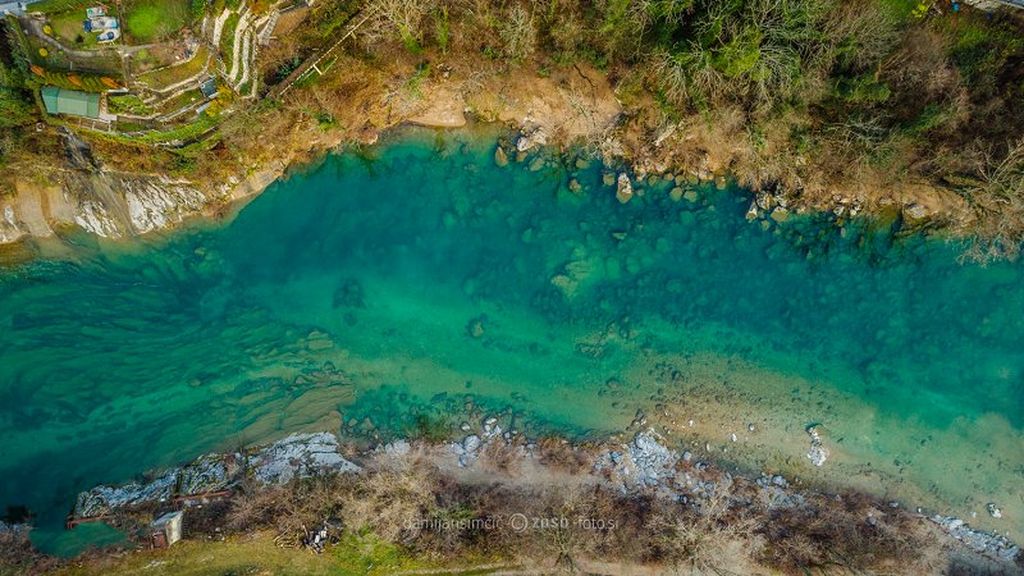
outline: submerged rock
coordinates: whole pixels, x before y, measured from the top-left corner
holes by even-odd
[[[616,182],[617,188],[616,193],[616,197],[620,203],[625,204],[632,198],[634,194],[632,184],[628,175],[624,173],[620,173],[617,178]]]
[[[745,218],[749,221],[753,221],[759,217],[759,208],[756,200],[751,202],[745,215]]]
[[[509,164],[509,160],[508,156],[503,147],[500,144],[496,149],[494,155],[494,161],[496,165],[500,167],[504,167]]]

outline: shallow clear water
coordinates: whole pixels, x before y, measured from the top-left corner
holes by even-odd
[[[670,200],[666,184],[641,187],[644,193],[623,207],[603,184],[598,161],[584,169],[493,165],[493,145],[463,134],[438,137],[420,132],[398,136],[364,156],[342,153],[272,186],[229,223],[182,231],[162,240],[99,247],[83,239],[72,260],[41,260],[0,272],[0,505],[26,504],[40,515],[39,541],[56,548],[58,525],[77,491],[102,481],[124,481],[152,467],[169,465],[208,451],[261,441],[287,431],[370,421],[380,434],[408,433],[417,414],[457,412],[468,398],[488,409],[512,409],[521,427],[580,435],[620,431],[639,408],[686,389],[686,361],[676,391],[642,374],[654,357],[742,359],[746,372],[720,384],[757,392],[761,374],[801,380],[858,408],[850,414],[837,404],[801,403],[797,421],[822,421],[846,447],[850,466],[894,459],[921,488],[954,507],[966,498],[995,499],[1009,512],[1003,528],[1020,531],[1024,476],[1024,295],[1021,264],[1000,263],[986,268],[956,264],[956,247],[912,237],[895,241],[886,227],[854,223],[842,235],[824,218],[802,218],[764,228],[743,219],[749,196],[701,187],[697,202]],[[947,454],[982,454],[962,492],[944,481]],[[572,174],[588,188],[580,197],[565,185]],[[627,384],[609,398],[609,379]],[[868,433],[858,415],[877,417]],[[766,394],[765,409],[786,410]]]

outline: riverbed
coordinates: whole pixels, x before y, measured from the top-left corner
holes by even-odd
[[[455,431],[466,414],[506,412],[525,433],[585,438],[620,433],[643,411],[649,420],[719,458],[748,469],[771,468],[827,485],[855,487],[963,516],[974,524],[1018,538],[1024,533],[1024,263],[999,262],[985,267],[958,262],[959,245],[898,232],[895,222],[857,218],[839,225],[831,215],[793,215],[784,222],[746,220],[750,194],[681,178],[634,181],[634,197],[622,205],[599,160],[579,150],[558,158],[552,150],[533,150],[520,162],[496,165],[493,135],[413,129],[394,132],[376,146],[340,152],[288,175],[226,221],[197,223],[167,235],[118,243],[72,234],[34,259],[0,269],[0,506],[25,505],[37,515],[37,541],[56,550],[67,537],[59,527],[77,492],[100,482],[117,482],[206,453],[265,441],[299,430],[326,429],[374,437]],[[818,468],[805,457],[811,424],[821,431],[831,459]],[[999,506],[1002,518],[989,517],[987,503]]]

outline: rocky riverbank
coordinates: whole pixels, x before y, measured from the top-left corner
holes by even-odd
[[[350,75],[367,85],[349,101],[331,110],[336,126],[325,130],[279,118],[264,119],[265,134],[244,144],[233,157],[199,177],[171,176],[160,168],[144,173],[133,171],[133,164],[94,149],[87,138],[61,128],[64,165],[27,177],[15,177],[15,195],[0,198],[0,245],[54,236],[70,226],[104,238],[120,239],[169,229],[199,215],[220,215],[257,194],[292,167],[346,144],[375,144],[383,131],[405,123],[444,129],[463,128],[471,121],[489,123],[513,132],[510,149],[496,152],[496,161],[523,160],[542,146],[562,150],[579,145],[604,161],[614,172],[615,193],[621,202],[628,202],[636,185],[667,178],[724,183],[728,177],[757,192],[749,216],[783,221],[789,213],[816,210],[832,212],[839,220],[867,213],[897,215],[917,229],[927,222],[964,223],[970,218],[955,196],[923,184],[878,189],[872,186],[794,187],[752,177],[743,166],[742,153],[704,127],[684,121],[651,126],[652,119],[624,107],[606,75],[584,65],[539,76],[529,69],[490,73],[483,79],[470,66],[445,68],[442,75],[424,80],[416,95],[388,99],[408,63],[395,62],[390,74],[370,73],[354,60]],[[486,128],[482,137],[493,138],[496,131]]]
[[[605,573],[657,573],[668,569],[719,570],[750,574],[767,568],[791,572],[827,563],[853,570],[880,570],[903,574],[935,574],[976,568],[990,574],[1024,574],[1024,560],[1020,548],[1006,539],[971,529],[962,519],[925,515],[857,493],[832,494],[797,488],[781,475],[740,476],[676,448],[652,429],[643,429],[624,444],[608,441],[574,444],[556,438],[530,439],[514,430],[505,430],[497,417],[486,417],[479,424],[462,423],[463,437],[444,442],[403,440],[369,446],[328,433],[294,434],[267,446],[204,456],[184,466],[150,475],[148,480],[117,486],[100,486],[79,494],[68,525],[101,520],[121,528],[144,548],[148,522],[169,510],[184,510],[186,539],[219,539],[234,531],[276,527],[279,539],[323,551],[351,530],[371,530],[421,554],[460,556],[470,551],[496,554],[532,571],[601,568]],[[569,547],[554,555],[540,543],[559,533],[571,534]],[[28,528],[3,525],[5,537],[23,539]],[[384,510],[371,513],[362,508],[380,498],[388,502]],[[336,504],[324,490],[360,495],[353,501],[341,497]],[[458,523],[437,506],[462,509]],[[612,549],[608,543],[624,539],[637,542]]]

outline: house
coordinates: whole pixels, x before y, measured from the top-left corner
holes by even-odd
[[[41,89],[42,99],[47,112],[52,115],[60,114],[98,119],[100,115],[100,94],[59,88],[54,86],[46,86]]]
[[[99,16],[88,19],[83,22],[83,27],[86,32],[97,32],[107,30],[116,30],[120,27],[118,21],[116,18],[104,16]]]

